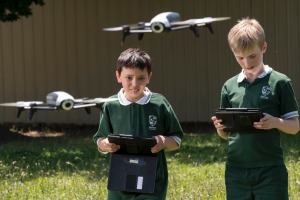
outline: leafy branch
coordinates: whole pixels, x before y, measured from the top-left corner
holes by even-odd
[[[0,0],[0,21],[7,22],[12,22],[17,20],[24,16],[27,17],[30,15],[32,15],[32,11],[31,6],[33,4],[41,6],[45,5],[44,4],[44,0]]]

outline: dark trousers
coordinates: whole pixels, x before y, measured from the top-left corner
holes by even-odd
[[[256,168],[243,168],[228,166],[226,166],[225,174],[226,194],[226,199],[229,200],[288,200],[288,173],[285,165],[281,166],[277,166]]]

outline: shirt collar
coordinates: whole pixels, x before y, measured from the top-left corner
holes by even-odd
[[[258,77],[258,78],[262,78],[271,73],[273,69],[267,65],[264,65],[264,70]],[[244,73],[244,69],[242,69],[242,70],[238,76],[237,83],[238,81],[238,83],[243,81],[246,77]]]
[[[134,103],[136,103],[142,105],[144,105],[148,103],[149,103],[150,100],[152,95],[152,92],[146,87],[144,91],[144,95],[141,99]],[[118,93],[118,99],[121,105],[127,106],[134,102],[132,102],[127,99],[124,94],[123,89],[121,89]]]

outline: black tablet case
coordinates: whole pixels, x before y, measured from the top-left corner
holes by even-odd
[[[156,145],[156,140],[153,138],[146,138],[129,135],[123,134],[112,134],[108,136],[108,139],[110,143],[114,143],[120,145],[121,148],[117,151],[117,153],[138,154],[152,155],[151,148]]]
[[[256,108],[219,108],[221,109],[216,109],[215,114],[218,119],[222,119],[222,124],[226,125],[227,127],[223,130],[227,132],[232,132],[239,131],[239,132],[252,130],[256,130],[253,126],[253,122],[258,122],[263,116],[263,115],[260,109]]]
[[[158,158],[156,154],[151,153],[151,149],[156,143],[155,138],[146,138],[134,137],[130,135],[109,135],[108,140],[112,143],[120,145],[122,147],[116,152],[111,154],[107,189],[114,191],[121,191],[143,193],[153,193],[155,186],[156,171]]]

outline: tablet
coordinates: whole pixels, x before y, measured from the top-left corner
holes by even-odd
[[[253,123],[259,121],[263,116],[263,114],[259,108],[219,108],[221,109],[216,109],[215,114],[218,119],[222,119],[222,124],[226,126],[227,127],[223,130],[226,132],[245,131],[254,130],[258,130],[253,127]]]
[[[130,135],[122,134],[111,134],[107,136],[110,143],[114,143],[118,145],[120,145],[120,148],[116,153],[138,154],[150,154],[148,155],[154,154],[151,152],[151,148],[156,145],[156,140],[153,138],[148,138],[138,137]]]

